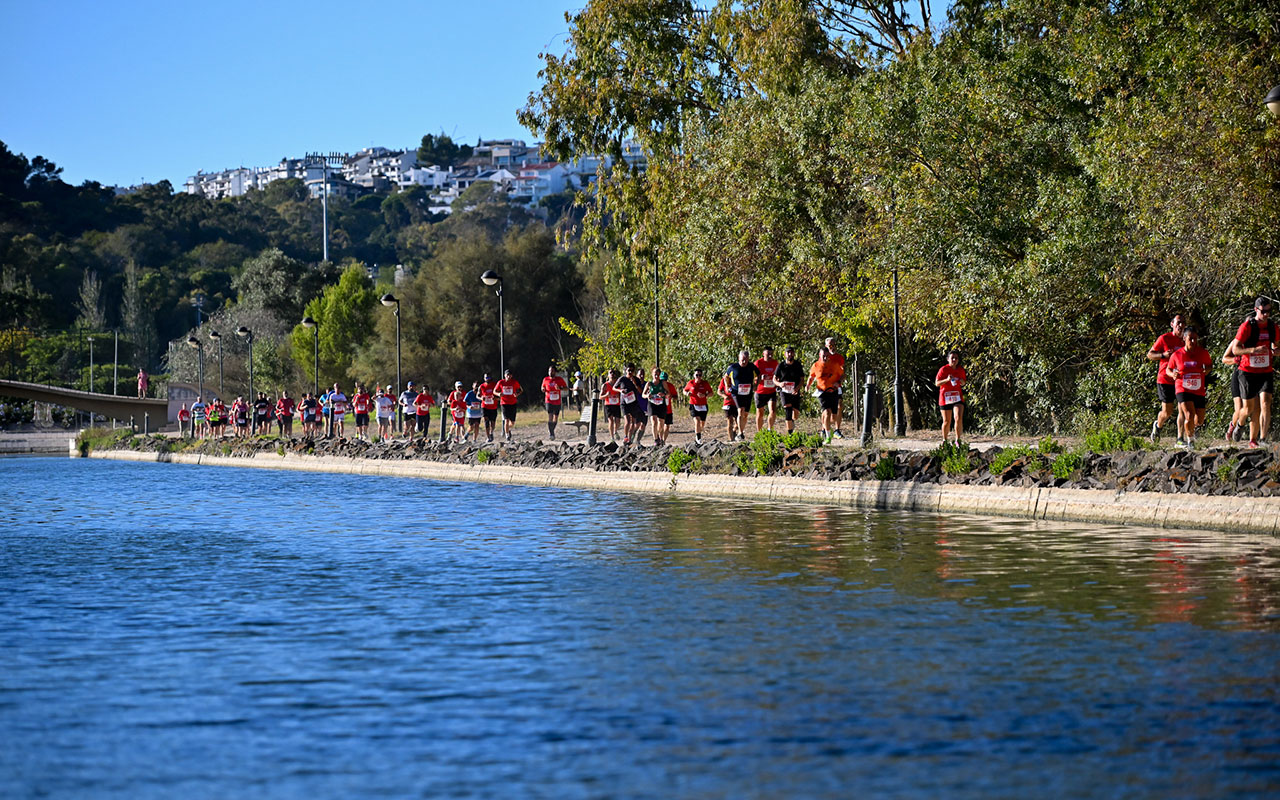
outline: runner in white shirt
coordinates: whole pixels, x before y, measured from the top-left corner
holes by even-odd
[[[386,385],[384,389],[379,391],[375,398],[375,403],[378,425],[378,433],[379,439],[385,441],[391,438],[396,405],[396,401],[392,394],[392,385]]]

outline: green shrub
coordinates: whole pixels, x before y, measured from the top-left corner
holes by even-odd
[[[751,452],[751,466],[760,474],[764,475],[775,469],[782,463],[783,455],[781,448],[784,441],[783,436],[775,431],[766,429],[757,432],[755,436],[749,443],[749,448]]]
[[[990,466],[990,472],[994,475],[1001,475],[1005,473],[1015,460],[1030,456],[1037,451],[1027,445],[1016,445],[1003,450],[994,457]]]
[[[1041,453],[1046,455],[1060,453],[1064,450],[1063,446],[1050,435],[1046,435],[1039,442],[1038,448]]]
[[[673,475],[677,475],[687,467],[693,464],[698,459],[695,455],[683,449],[675,448],[670,454],[666,465]]]
[[[754,468],[754,461],[752,453],[748,450],[744,449],[740,449],[733,455],[733,462],[743,474],[750,474]]]
[[[804,439],[804,443],[806,447],[813,449],[820,448],[826,444],[826,439],[820,432],[807,435]]]
[[[1239,459],[1233,456],[1232,458],[1219,464],[1215,470],[1215,474],[1218,480],[1223,483],[1234,481],[1239,464]]]
[[[1144,440],[1126,433],[1118,428],[1113,426],[1086,433],[1084,446],[1087,451],[1097,453],[1107,453],[1121,451],[1143,450],[1146,445]]]
[[[82,456],[86,456],[94,450],[109,449],[118,442],[133,437],[133,432],[128,428],[119,428],[114,430],[103,427],[93,427],[84,430],[78,434],[76,439],[77,447]]]
[[[229,444],[223,444],[221,447],[221,452],[223,456],[230,456],[232,453],[232,446]]]
[[[1071,478],[1080,468],[1083,461],[1083,455],[1078,451],[1072,451],[1059,454],[1053,461],[1051,467],[1051,471],[1055,478]]]
[[[481,449],[476,454],[477,463],[482,464],[488,463],[494,459],[495,455],[492,451],[485,449]]]
[[[874,468],[874,474],[877,480],[884,481],[891,480],[896,477],[896,463],[894,458],[890,456],[881,456],[877,461]]]

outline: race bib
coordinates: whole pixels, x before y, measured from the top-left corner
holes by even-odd
[[[1199,391],[1202,387],[1202,379],[1199,377],[1184,377],[1182,382],[1183,384],[1183,388],[1188,391]]]
[[[604,399],[604,404],[610,406],[619,405],[620,401],[616,395],[610,395]]]
[[[957,391],[948,391],[944,393],[944,404],[949,405],[961,402],[962,397],[962,393]]]
[[[476,411],[481,410],[481,403],[477,402],[469,403],[469,408]]]
[[[751,390],[751,384],[741,384],[741,383],[737,385],[737,393],[740,395],[746,395],[750,394]]]
[[[621,399],[622,403],[626,404],[630,404],[635,402],[636,398],[635,394],[630,392],[626,392],[621,395]]]
[[[665,405],[665,395],[661,393],[655,393],[650,396],[650,403],[657,405]]]
[[[553,392],[547,392],[546,397],[546,401],[549,403],[555,403],[560,401],[560,394],[557,390]]]
[[[763,380],[761,385],[765,388],[774,388],[775,384],[774,380],[772,376],[766,376]]]
[[[514,388],[507,386],[508,387],[503,387],[502,392],[503,396],[512,396],[514,393]]]
[[[787,394],[796,394],[796,384],[793,382],[782,382],[780,386],[783,392]]]
[[[704,412],[707,411],[707,404],[700,405],[696,404],[692,406],[693,410],[700,412]]]
[[[1270,354],[1253,354],[1249,356],[1249,366],[1255,368],[1267,368],[1271,366],[1270,358]]]

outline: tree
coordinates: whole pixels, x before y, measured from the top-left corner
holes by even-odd
[[[455,166],[468,158],[472,155],[473,149],[470,145],[458,145],[447,135],[442,132],[440,135],[428,134],[424,135],[417,153],[418,162],[423,165],[445,167]]]
[[[141,269],[131,261],[126,267],[121,317],[125,337],[133,348],[133,360],[140,367],[151,369],[157,345],[157,335],[153,309],[147,304],[143,291],[141,280]]]
[[[373,328],[372,311],[378,300],[362,264],[351,263],[342,272],[338,282],[327,287],[324,292],[306,305],[305,314],[313,318],[318,324],[320,367],[320,382],[345,381],[355,377],[351,370],[353,356],[364,343]],[[299,324],[294,327],[291,337],[293,359],[308,377],[314,377],[313,331]]]
[[[80,287],[79,297],[75,306],[79,315],[77,320],[78,324],[90,331],[102,331],[107,328],[106,315],[102,295],[102,284],[95,271],[88,271],[84,274]]]

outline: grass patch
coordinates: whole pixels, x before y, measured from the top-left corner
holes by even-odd
[[[950,476],[966,474],[972,470],[972,464],[969,454],[969,446],[965,443],[954,444],[944,441],[941,446],[931,451],[930,455],[941,459],[943,472]]]
[[[102,427],[93,427],[84,430],[77,435],[76,444],[81,456],[87,456],[91,451],[109,449],[118,442],[133,437],[133,432],[128,428],[113,429]]]
[[[476,454],[477,463],[482,464],[487,464],[495,458],[495,455],[493,451],[485,449],[481,449]]]
[[[1064,449],[1063,445],[1056,440],[1050,435],[1046,435],[1039,441],[1038,448],[1040,453],[1045,455],[1052,454],[1062,453]]]
[[[677,475],[686,469],[692,472],[700,471],[702,465],[701,458],[694,454],[680,448],[676,448],[670,454],[666,465],[673,475]]]
[[[1037,449],[1024,445],[1016,445],[1003,450],[994,457],[990,466],[990,472],[995,475],[1003,475],[1016,459],[1029,457],[1037,453]]]
[[[1054,459],[1051,465],[1051,470],[1054,477],[1063,479],[1070,478],[1078,472],[1082,465],[1083,461],[1083,454],[1079,451],[1071,451],[1061,453]]]
[[[876,462],[874,469],[874,475],[877,480],[884,481],[891,480],[896,477],[896,463],[893,457],[887,457],[882,455]]]
[[[1134,451],[1146,449],[1147,444],[1145,440],[1127,433],[1116,427],[1112,426],[1107,428],[1091,431],[1085,434],[1084,449],[1089,452],[1098,453],[1107,453],[1123,451]]]
[[[1219,464],[1215,471],[1216,479],[1224,483],[1235,481],[1239,464],[1239,459],[1233,456],[1232,458]]]

